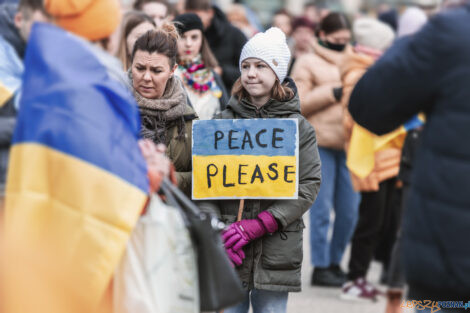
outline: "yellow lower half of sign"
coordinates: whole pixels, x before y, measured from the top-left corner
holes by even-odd
[[[262,156],[240,155],[235,156],[227,155],[219,155],[215,156],[193,156],[193,199],[240,198],[297,198],[297,164],[295,156]]]

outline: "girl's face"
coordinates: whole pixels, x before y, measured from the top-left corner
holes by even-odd
[[[146,33],[147,31],[155,29],[155,28],[151,23],[147,22],[143,22],[135,27],[129,34],[126,39],[127,49],[130,55],[131,54],[133,50],[135,43],[139,37]]]
[[[241,67],[241,83],[244,88],[252,98],[257,99],[262,99],[268,101],[271,95],[273,87],[277,78],[274,72],[265,62],[255,58],[248,58],[243,61]]]
[[[178,52],[180,60],[191,60],[195,58],[199,53],[201,49],[202,43],[202,32],[198,29],[194,29],[186,32],[182,35],[178,41]]]
[[[135,54],[132,66],[133,87],[139,94],[148,99],[157,99],[162,97],[169,79],[173,74],[177,66],[176,64],[172,67],[170,67],[170,59],[165,55],[157,53],[149,53],[145,51],[138,50]]]

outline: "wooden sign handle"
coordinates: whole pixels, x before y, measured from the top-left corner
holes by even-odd
[[[245,200],[243,199],[240,200],[240,201],[238,213],[237,217],[237,221],[240,221],[242,219],[242,215],[244,210],[244,204]]]

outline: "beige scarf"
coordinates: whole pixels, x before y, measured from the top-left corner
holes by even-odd
[[[167,83],[164,93],[161,98],[155,99],[148,99],[140,95],[133,87],[133,93],[138,105],[141,117],[141,122],[142,126],[140,134],[144,138],[150,139],[156,143],[161,143],[166,144],[166,134],[168,130],[176,124],[178,127],[179,137],[184,137],[185,133],[184,120],[184,115],[187,102],[187,97],[182,83],[179,78],[172,76]],[[132,84],[132,80],[131,69],[128,73]]]

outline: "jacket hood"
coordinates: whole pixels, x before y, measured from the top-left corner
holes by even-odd
[[[17,4],[0,4],[0,34],[8,43],[12,45],[20,58],[23,59],[26,46],[25,41],[21,37],[19,32],[14,23],[14,17],[17,11]]]
[[[224,12],[218,7],[214,5],[212,8],[213,8],[214,12],[214,16],[210,26],[208,28],[205,32],[206,37],[207,36],[211,36],[215,35],[215,37],[220,38],[227,34],[226,33],[227,28],[231,25],[226,16]]]
[[[300,102],[296,86],[293,80],[288,76],[285,81],[288,85],[294,92],[294,96],[290,100],[284,101],[279,101],[271,99],[262,107],[258,109],[257,107],[250,103],[249,99],[243,99],[240,101],[232,96],[227,106],[229,108],[235,112],[243,118],[279,118],[284,117],[287,115],[296,114],[300,114]]]

